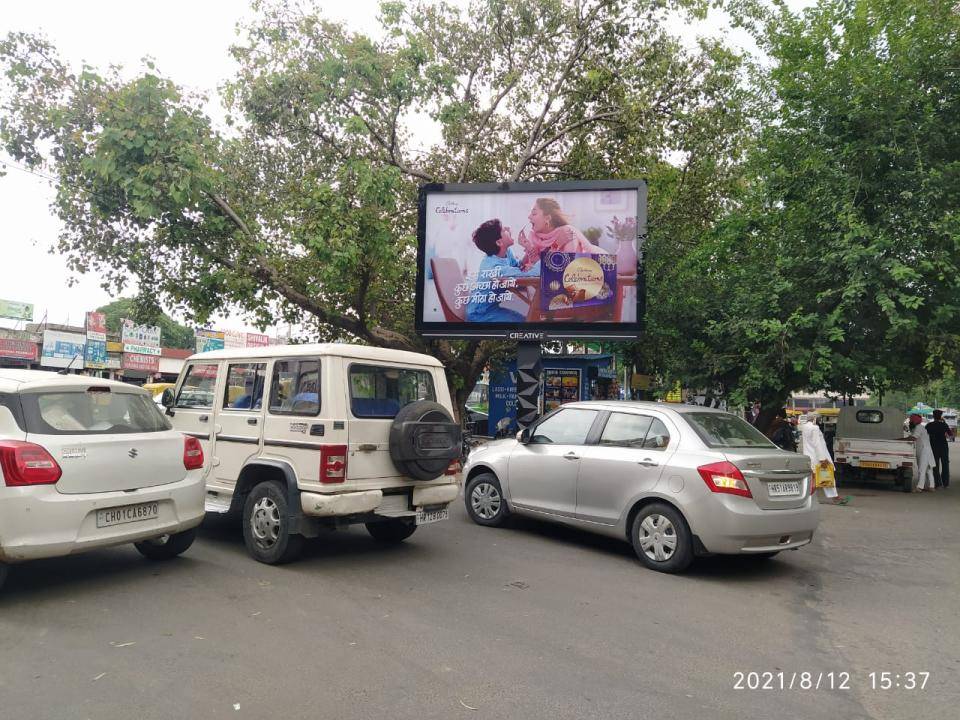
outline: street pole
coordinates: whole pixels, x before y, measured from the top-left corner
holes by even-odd
[[[542,368],[541,347],[539,341],[522,341],[517,344],[517,376],[516,413],[518,428],[523,429],[535,422],[540,412],[540,403]]]

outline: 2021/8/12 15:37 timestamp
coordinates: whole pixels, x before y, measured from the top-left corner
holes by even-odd
[[[734,690],[851,690],[851,672],[841,671],[779,671],[738,671],[733,674]],[[879,691],[894,690],[925,690],[932,673],[925,671],[893,672],[889,671],[873,671],[866,674],[870,689]]]

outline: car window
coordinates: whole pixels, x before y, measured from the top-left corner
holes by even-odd
[[[274,363],[271,383],[269,413],[277,415],[287,414],[315,416],[319,414],[321,405],[320,386],[320,361],[313,359],[305,360],[290,359],[286,360],[278,360]]]
[[[198,363],[190,366],[177,395],[175,407],[180,408],[197,408],[208,409],[212,408],[218,368],[217,364]]]
[[[259,410],[262,406],[266,363],[245,363],[243,364],[232,364],[228,366],[226,386],[224,390],[223,409],[228,410]]]
[[[599,440],[599,444],[604,445],[638,448],[642,448],[651,424],[652,417],[643,415],[613,412],[609,417]]]
[[[170,429],[170,424],[149,397],[138,393],[113,392],[107,387],[83,391],[38,393],[26,393],[21,397],[28,432],[39,434],[117,434],[158,432]]]
[[[408,368],[362,365],[351,365],[349,374],[352,413],[357,418],[378,418],[393,419],[402,406],[421,400],[436,401],[432,375],[427,371]]]
[[[539,444],[585,444],[588,433],[597,415],[597,411],[577,408],[567,408],[555,413],[536,425],[530,443]]]
[[[684,418],[708,447],[715,448],[729,447],[733,448],[756,447],[777,447],[756,428],[737,416],[724,413],[691,412],[682,414]]]
[[[665,449],[669,443],[670,436],[666,426],[659,418],[653,418],[643,444],[643,449]]]

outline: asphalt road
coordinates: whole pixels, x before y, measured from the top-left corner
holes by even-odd
[[[458,503],[450,521],[421,528],[405,545],[384,550],[358,528],[312,540],[301,562],[282,567],[263,566],[247,558],[238,529],[210,520],[188,555],[169,563],[152,564],[129,547],[18,566],[0,597],[0,718],[20,720],[74,718],[102,720],[209,718],[647,718],[955,718],[960,704],[960,561],[960,453],[955,451],[957,486],[946,492],[909,496],[878,485],[850,488],[854,501],[847,507],[824,507],[821,528],[812,546],[763,563],[724,558],[699,560],[687,576],[666,576],[641,569],[626,544],[529,520],[496,531],[472,525]],[[882,673],[930,672],[925,689],[871,690],[870,672]],[[774,673],[772,690],[734,689],[737,672]],[[806,670],[822,689],[779,689],[779,684]]]

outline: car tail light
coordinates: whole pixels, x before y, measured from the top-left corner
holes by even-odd
[[[204,463],[204,457],[201,443],[196,437],[190,436],[185,436],[184,441],[184,447],[183,462],[185,469],[190,470],[199,469],[203,467]]]
[[[344,482],[346,477],[347,461],[347,457],[348,449],[346,445],[322,445],[321,450],[320,475],[320,482],[330,484]]]
[[[16,486],[27,486],[49,484],[56,484],[62,475],[62,470],[53,457],[42,446],[22,441],[0,441],[0,461],[6,485],[11,487]]]
[[[444,474],[444,475],[449,476],[454,476],[459,473],[462,469],[461,462],[457,459],[455,459],[450,462]]]
[[[698,467],[698,471],[710,490],[715,493],[723,493],[737,495],[745,497],[752,497],[751,492],[740,470],[730,462],[717,462]]]

